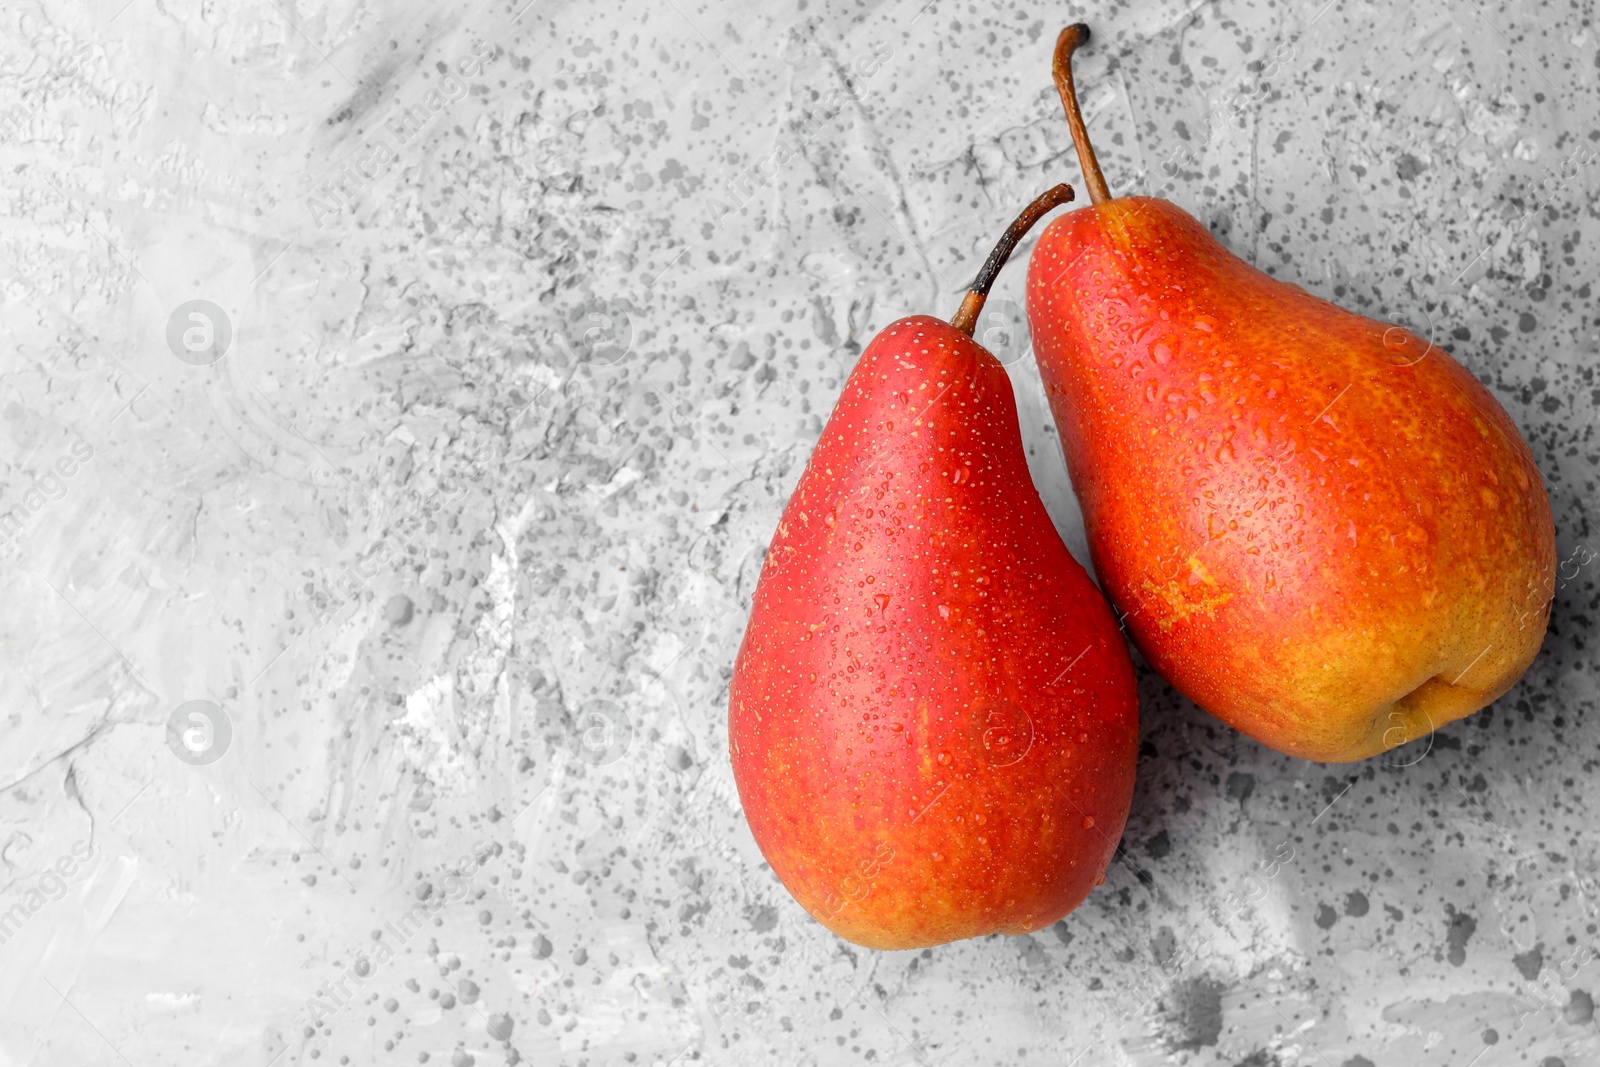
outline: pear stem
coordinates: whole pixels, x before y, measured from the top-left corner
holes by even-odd
[[[1053,76],[1066,113],[1072,137],[1092,203],[1096,205],[1104,203],[1112,198],[1099,166],[1080,111],[1071,72],[1071,57],[1078,47],[1088,42],[1091,32],[1086,24],[1078,23],[1066,27],[1059,35],[1053,59]]]
[[[995,280],[1019,242],[1046,213],[1074,198],[1074,191],[1070,185],[1058,184],[1045,192],[1026,207],[1005,231],[976,276],[957,313],[951,320],[951,325],[971,337],[980,314]]]

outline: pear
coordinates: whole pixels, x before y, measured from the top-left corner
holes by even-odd
[[[1061,33],[1054,70],[1092,202],[1054,220],[1030,258],[1026,300],[1035,351],[1100,580],[1148,663],[1198,706],[1277,751],[1319,762],[1353,761],[1379,754],[1474,712],[1503,694],[1531,664],[1546,631],[1556,561],[1552,517],[1541,475],[1515,424],[1484,386],[1445,352],[1402,327],[1358,316],[1271,277],[1230,253],[1184,210],[1161,198],[1109,196],[1072,91],[1070,57],[1089,32],[1080,24]]]
[[[1129,813],[1137,752],[1137,696],[1128,650],[1108,605],[1054,529],[1029,476],[1009,377],[999,361],[970,337],[984,298],[1015,242],[1038,217],[1073,194],[1060,185],[1025,211],[990,258],[952,323],[917,315],[891,323],[866,347],[843,390],[768,548],[729,690],[730,751],[737,788],[755,841],[783,885],[822,925],[859,946],[907,950],[991,933],[1024,934],[1058,921],[1102,881]]]

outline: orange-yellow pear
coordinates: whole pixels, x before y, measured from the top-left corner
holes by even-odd
[[[1102,586],[1151,665],[1203,709],[1276,750],[1315,761],[1355,761],[1395,747],[1488,705],[1531,665],[1545,634],[1555,569],[1554,530],[1542,478],[1515,424],[1484,386],[1445,352],[1397,326],[1364,318],[1274,279],[1230,253],[1184,210],[1161,198],[1109,197],[1073,97],[1069,61],[1088,29],[1074,25],[1057,43],[1056,74],[1093,203],[1055,219],[1030,258],[1027,300],[1033,343]]]

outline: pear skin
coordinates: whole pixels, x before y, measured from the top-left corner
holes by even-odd
[[[1102,586],[1149,663],[1195,704],[1279,752],[1323,762],[1354,761],[1385,751],[1480,709],[1505,692],[1533,662],[1547,626],[1556,560],[1551,512],[1540,471],[1511,418],[1480,382],[1446,353],[1402,328],[1351,313],[1265,274],[1232,254],[1189,214],[1164,199],[1122,196],[1057,217],[1042,236],[1029,264],[1027,306],[1035,350]]]
[[[1029,477],[1010,382],[1002,365],[968,335],[938,319],[918,315],[892,323],[869,344],[850,376],[770,544],[729,690],[730,748],[736,784],[755,841],[784,886],[821,924],[854,943],[877,949],[909,949],[992,933],[1022,934],[1055,923],[1103,880],[1129,813],[1137,752],[1137,701],[1129,654],[1107,603],[1060,540]]]

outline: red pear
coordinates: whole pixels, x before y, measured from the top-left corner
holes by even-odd
[[[920,315],[893,322],[868,345],[847,382],[768,549],[730,689],[730,745],[735,779],[754,838],[774,871],[800,904],[833,932],[867,948],[909,949],[992,933],[1020,934],[1040,929],[1074,909],[1103,878],[1129,813],[1137,750],[1137,696],[1127,648],[1107,604],[1058,536],[1029,476],[1009,378],[999,361],[969,336],[990,284],[1023,231],[1072,192],[1060,185],[1025,211],[990,258],[953,324]]]
[[[1269,276],[1233,255],[1179,206],[1149,197],[1112,198],[1096,163],[1073,93],[1069,56],[1089,34],[1081,24],[1063,31],[1056,51],[1056,77],[1093,202],[1052,222],[1032,255],[1026,296],[1034,346],[1101,582],[1151,666],[1204,709],[1278,751],[1318,761],[1353,761],[1390,749],[1481,708],[1506,691],[1535,658],[1545,632],[1555,568],[1554,530],[1541,475],[1515,424],[1484,386],[1445,352],[1401,327],[1356,315]]]

